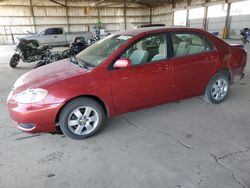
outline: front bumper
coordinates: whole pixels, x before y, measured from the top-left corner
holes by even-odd
[[[56,117],[59,110],[61,106],[61,104],[20,104],[15,102],[15,101],[11,99],[7,101],[8,109],[10,117],[16,122],[16,127],[21,130],[27,132],[31,133],[48,132],[52,132],[56,131]]]

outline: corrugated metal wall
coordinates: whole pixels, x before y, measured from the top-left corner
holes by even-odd
[[[45,27],[58,26],[64,27],[65,31],[75,32],[76,31],[87,31],[92,26],[98,23],[99,16],[102,23],[103,23],[107,30],[111,32],[125,29],[124,8],[124,4],[112,3],[102,4],[98,15],[98,12],[97,6],[93,5],[93,1],[72,0],[57,0],[57,2],[68,6],[62,6],[47,0],[4,0],[0,2],[0,44],[11,44],[16,37],[24,36],[28,33],[25,31],[37,32]],[[150,23],[163,23],[169,26],[173,26],[173,12],[182,9],[186,9],[187,5],[187,1],[180,3],[176,3],[175,6],[166,4],[162,6],[151,9],[140,5],[131,3],[127,5],[126,12],[127,29],[135,27],[136,25]],[[230,38],[239,38],[239,30],[249,26],[250,15],[245,15],[243,16],[231,16],[231,26],[229,34]],[[207,22],[208,26],[208,31],[213,32],[218,31],[222,36],[226,17],[208,18]],[[190,27],[202,28],[204,20],[202,19],[190,19],[188,23]],[[190,6],[196,7],[204,4],[206,0],[192,0]],[[210,2],[216,2],[219,0],[210,0]],[[152,13],[152,17],[150,19],[150,12]]]
[[[201,28],[199,29],[203,28],[203,19],[190,19],[189,22],[189,27],[196,28]]]
[[[167,25],[167,26],[171,26],[172,24],[172,5],[165,5],[165,6],[154,8],[153,7],[152,13],[153,17],[152,18],[152,23],[163,23]]]
[[[207,28],[208,32],[212,32],[211,33],[215,32],[219,32],[218,36],[222,37],[223,33],[223,30],[225,25],[226,17],[211,17],[213,18],[208,18],[207,24],[208,24]]]
[[[250,15],[238,15],[236,16],[231,16],[231,23],[230,28],[229,37],[233,39],[238,39],[242,36],[240,34],[240,30],[242,30],[242,29],[247,27],[250,28]]]
[[[0,44],[11,44],[13,39],[27,34],[26,31],[37,32],[45,27],[58,26],[63,26],[66,32],[83,31],[88,31],[90,27],[97,24],[99,19],[98,10],[96,6],[92,4],[94,1],[86,1],[76,0],[72,1],[68,0],[58,0],[56,1],[67,6],[62,6],[47,0],[42,1],[40,0],[6,0],[4,1],[0,1]],[[124,17],[124,9],[122,4],[106,3],[108,4],[102,4],[100,10],[100,20],[109,32],[117,31],[125,28]],[[137,25],[150,22],[150,9],[131,3],[127,5],[126,11],[127,29],[132,28]]]

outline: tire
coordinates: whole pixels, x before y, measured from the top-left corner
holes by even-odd
[[[218,104],[224,101],[228,95],[230,88],[230,82],[228,76],[224,73],[220,73],[216,74],[212,77],[207,86],[204,96],[205,101],[214,104]]]
[[[34,69],[45,65],[48,64],[44,61],[39,61],[34,67]]]
[[[65,50],[63,51],[61,56],[64,58],[69,58],[70,54],[70,51],[69,50]]]
[[[244,45],[245,44],[247,43],[247,39],[244,37],[241,38],[241,39]]]
[[[102,107],[99,103],[92,99],[88,98],[78,98],[71,101],[63,107],[63,108],[59,116],[59,124],[62,131],[65,135],[73,139],[84,139],[94,135],[102,129],[105,118],[105,116],[104,111]]]
[[[10,67],[15,68],[19,62],[20,60],[20,56],[18,54],[14,54],[11,58],[9,65],[10,63]]]

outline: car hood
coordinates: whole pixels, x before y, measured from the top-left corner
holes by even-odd
[[[52,84],[78,76],[86,73],[90,71],[87,69],[81,68],[76,65],[72,63],[67,59],[63,60],[46,65],[30,71],[18,78],[14,85],[15,94],[26,89],[31,88],[46,88]]]
[[[37,39],[37,36],[35,35],[30,35],[26,36],[20,37],[20,39],[27,39],[25,40]]]

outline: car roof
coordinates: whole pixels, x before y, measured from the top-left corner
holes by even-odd
[[[175,27],[177,26],[173,27],[169,27],[161,26],[159,27],[147,27],[143,28],[131,29],[117,32],[114,34],[121,35],[132,35],[134,36],[142,34],[146,34],[146,33],[148,34],[153,33],[172,31],[194,31],[198,32],[203,30],[195,28],[181,27],[183,26]]]

